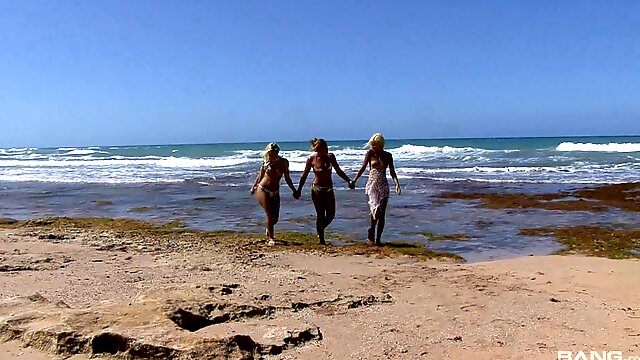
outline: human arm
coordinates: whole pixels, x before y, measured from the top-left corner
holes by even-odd
[[[360,177],[364,172],[366,169],[367,164],[370,162],[371,152],[372,151],[367,151],[367,152],[364,159],[362,164],[361,167],[352,181],[353,186],[355,187],[355,184]]]
[[[299,182],[298,191],[297,189],[298,195],[299,198],[311,168],[313,161],[313,157],[309,157],[306,163],[305,168]]]
[[[288,160],[285,159],[285,167],[284,174],[285,180],[287,184],[295,195],[296,192],[296,189],[291,179],[289,169],[289,164]]]
[[[261,166],[255,181],[251,188],[250,189],[250,193],[253,195],[255,192],[258,184],[264,175],[264,173],[265,171],[263,166]]]
[[[400,195],[401,193],[401,188],[396,174],[392,155],[391,153],[386,153],[388,154],[389,164],[389,168],[390,174],[392,178],[395,183],[395,189],[397,194]]]
[[[346,182],[349,184],[351,183],[351,179],[349,179],[349,178],[339,166],[336,159],[334,154],[330,154],[329,157],[331,164],[335,169],[336,170],[336,174]]]

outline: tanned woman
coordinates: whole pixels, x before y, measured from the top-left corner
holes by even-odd
[[[315,139],[311,140],[311,148],[315,153],[308,158],[306,164],[305,169],[301,177],[297,192],[294,197],[299,198],[308,175],[312,168],[314,173],[314,178],[312,183],[311,196],[317,215],[316,224],[316,228],[320,244],[326,245],[325,238],[325,230],[333,220],[335,216],[336,208],[335,194],[333,189],[332,176],[332,170],[335,169],[337,175],[341,177],[347,184],[351,184],[350,180],[344,172],[340,168],[334,155],[329,151],[327,142],[323,139]]]
[[[295,195],[296,190],[290,177],[288,160],[279,156],[280,149],[277,143],[271,142],[266,147],[263,156],[264,160],[254,184],[250,189],[251,195],[256,194],[256,198],[265,212],[266,216],[266,235],[268,244],[272,246],[275,242],[274,226],[279,221],[280,203],[280,181],[283,175],[287,184]]]
[[[385,143],[384,138],[381,133],[376,133],[370,139],[368,143],[369,149],[366,154],[362,165],[350,186],[355,188],[355,184],[368,166],[369,168],[369,177],[365,187],[365,193],[367,194],[370,211],[370,226],[368,230],[367,243],[381,246],[381,236],[384,228],[386,211],[389,195],[389,186],[386,173],[387,167],[395,185],[396,194],[401,194],[401,189],[395,171],[392,154],[384,150]]]

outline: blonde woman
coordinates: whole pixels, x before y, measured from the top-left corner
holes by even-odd
[[[312,168],[314,172],[314,179],[312,183],[311,196],[317,214],[316,227],[320,245],[326,245],[324,234],[326,229],[335,217],[336,207],[335,195],[333,190],[332,175],[332,169],[335,169],[336,174],[350,185],[351,181],[338,165],[336,158],[333,153],[329,153],[328,144],[324,139],[320,139],[314,138],[311,142],[311,150],[316,152],[308,158],[306,164],[304,171],[301,177],[297,192],[293,196],[299,198],[308,175]]]
[[[385,140],[381,133],[376,133],[370,139],[368,143],[369,149],[366,154],[362,165],[350,186],[355,188],[355,184],[365,170],[368,164],[370,170],[368,180],[365,187],[365,193],[368,195],[370,211],[370,226],[368,230],[368,235],[367,242],[379,246],[381,245],[381,236],[384,228],[385,222],[386,209],[389,195],[389,186],[386,175],[387,167],[395,184],[395,188],[397,195],[401,194],[401,190],[399,182],[396,176],[392,154],[384,150]]]
[[[279,221],[280,201],[280,197],[279,193],[280,187],[280,181],[283,175],[287,184],[295,195],[296,190],[290,177],[288,160],[279,156],[280,149],[277,143],[271,142],[266,147],[263,156],[264,160],[254,184],[250,189],[251,195],[255,194],[258,201],[265,212],[266,216],[266,235],[268,244],[272,245],[275,243],[274,226]]]

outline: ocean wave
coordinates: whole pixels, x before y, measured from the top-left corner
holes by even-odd
[[[181,179],[169,179],[142,177],[115,177],[111,176],[103,177],[88,176],[76,175],[78,176],[70,175],[62,176],[54,174],[35,174],[16,176],[5,175],[3,173],[0,177],[0,181],[7,182],[35,182],[58,183],[80,183],[111,184],[129,184],[152,183],[177,183],[185,181]]]
[[[68,151],[68,152],[61,154],[51,154],[54,156],[74,156],[81,155],[102,154],[109,154],[109,152],[93,150],[89,149],[71,149],[69,150],[60,150],[63,151]]]
[[[429,146],[406,144],[399,147],[386,149],[399,161],[408,160],[419,160],[427,157],[431,158],[440,156],[470,159],[481,154],[492,153],[511,153],[521,151],[515,149],[495,150],[471,147]],[[339,149],[332,149],[331,151],[336,157],[338,161],[356,161],[361,162],[366,153],[367,149],[359,148],[348,147]],[[286,151],[281,151],[280,155],[292,161],[305,161],[313,152],[309,150],[288,150]],[[243,156],[249,158],[262,158],[262,150],[237,150],[233,152],[236,156]]]
[[[569,152],[573,151],[578,152],[615,152],[619,153],[636,152],[640,152],[640,143],[611,143],[605,144],[587,143],[583,143],[563,142],[556,147],[557,151]]]
[[[456,173],[489,173],[487,174],[496,173],[529,173],[534,172],[539,173],[543,172],[550,173],[557,173],[574,172],[582,169],[586,171],[584,168],[578,168],[571,166],[549,167],[551,166],[540,166],[536,167],[522,166],[490,167],[476,166],[476,167],[454,168],[401,168],[397,169],[397,173],[418,174]]]
[[[466,178],[460,177],[461,178],[433,177],[428,180],[447,182],[468,182],[491,183],[527,184],[622,184],[634,179],[629,179],[615,180],[611,179],[589,178],[556,179],[503,179],[481,178]]]
[[[575,166],[577,165],[555,166],[514,166],[494,167],[486,166],[464,167],[459,168],[455,167],[435,168],[415,168],[409,167],[396,169],[397,173],[408,174],[444,174],[453,173],[500,174],[538,173],[539,174],[561,174],[584,173],[590,173],[588,174],[607,172],[617,173],[624,172],[635,173],[640,171],[640,163],[622,163],[618,164],[598,164]]]
[[[24,148],[10,148],[8,149],[0,149],[0,154],[5,155],[11,155],[22,154],[28,151],[30,149]]]
[[[251,159],[241,158],[205,158],[199,159],[180,157],[172,157],[160,158],[156,157],[148,158],[106,159],[83,157],[85,158],[65,159],[29,160],[0,160],[0,167],[40,167],[44,168],[53,167],[81,167],[85,166],[94,167],[109,167],[118,166],[122,167],[143,165],[172,168],[216,168],[229,167],[251,162]]]
[[[387,150],[393,154],[404,155],[416,154],[433,153],[453,154],[464,153],[508,153],[517,152],[520,150],[514,149],[495,150],[470,147],[458,147],[444,146],[440,147],[436,146],[424,146],[418,145],[406,144],[396,148],[394,148]]]

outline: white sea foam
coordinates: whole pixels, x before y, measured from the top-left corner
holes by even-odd
[[[406,173],[426,174],[449,173],[526,173],[535,172],[539,173],[546,172],[551,172],[555,173],[560,172],[574,172],[580,169],[571,166],[549,167],[550,166],[542,167],[544,166],[535,167],[519,166],[497,167],[489,167],[477,166],[475,167],[471,167],[459,168],[455,167],[449,168],[400,168],[396,171]]]
[[[520,151],[518,150],[492,150],[469,147],[452,147],[446,146],[442,147],[413,145],[408,144],[395,148],[387,149],[393,155],[396,162],[407,161],[431,160],[440,158],[445,159],[454,159],[462,161],[482,161],[488,159],[481,154],[498,153],[502,154]],[[366,153],[367,149],[357,148],[347,148],[337,149],[333,148],[331,152],[333,153],[341,166],[354,166],[354,164],[360,165]],[[313,154],[313,151],[297,150],[290,150],[286,151],[281,151],[280,155],[286,158],[292,163],[304,163],[309,156]],[[259,160],[262,156],[262,150],[238,150],[233,152],[235,156]]]
[[[138,176],[113,176],[113,174],[104,174],[105,176],[71,174],[67,174],[64,176],[59,176],[62,174],[39,174],[23,174],[19,176],[14,175],[0,174],[0,181],[9,182],[40,182],[63,183],[89,183],[112,184],[126,184],[149,183],[170,183],[183,182],[183,179],[159,178],[154,178]]]
[[[99,151],[88,149],[71,149],[66,152],[67,153],[61,154],[52,154],[55,156],[72,156],[81,155],[100,154],[108,154],[108,152],[103,151]]]
[[[433,146],[425,146],[406,144],[397,148],[389,149],[388,151],[395,155],[403,155],[410,156],[421,155],[427,153],[457,154],[464,153],[506,153],[517,152],[520,150],[514,149],[496,150],[468,147],[457,147],[445,146],[441,147]]]
[[[495,167],[482,166],[470,167],[423,168],[398,168],[396,172],[406,174],[419,174],[464,173],[489,174],[507,174],[528,173],[551,174],[592,173],[605,172],[635,172],[640,171],[640,163],[623,163],[609,165],[597,164],[577,166],[573,165],[559,166],[517,166]]]
[[[573,151],[580,152],[615,152],[619,153],[636,152],[640,152],[640,143],[610,143],[606,144],[584,143],[563,142],[556,147],[557,151],[569,152]]]
[[[548,179],[503,179],[481,178],[449,177],[434,177],[429,180],[448,182],[470,182],[493,183],[517,183],[540,184],[613,184],[626,183],[630,181],[636,181],[633,179],[612,179],[592,178]]]
[[[206,158],[198,159],[182,157],[172,157],[160,158],[156,157],[144,158],[116,158],[102,159],[90,157],[84,157],[84,158],[66,159],[28,160],[30,161],[18,160],[0,160],[0,167],[40,167],[44,168],[53,167],[89,167],[138,166],[143,165],[172,168],[216,168],[227,167],[247,163],[252,161],[251,159],[241,158]]]
[[[0,149],[0,154],[17,154],[26,152],[29,149],[25,148],[10,148],[8,149]]]
[[[637,147],[640,154],[640,144],[587,144],[563,143],[558,146],[558,152],[553,149],[495,150],[474,147],[428,146],[409,144],[386,149],[393,154],[398,175],[404,181],[417,185],[423,180],[502,182],[571,183],[607,183],[640,180],[640,158],[637,153],[629,154],[598,156],[578,151],[602,151],[597,149],[609,149],[613,152],[630,152]],[[208,154],[206,148],[199,158],[180,157],[183,148],[176,146],[162,147],[162,151],[156,151],[154,145],[145,150],[141,147],[113,147],[112,150],[130,149],[126,156],[116,155],[105,147],[77,148],[71,147],[41,150],[22,148],[0,149],[0,181],[100,182],[108,183],[171,182],[200,177],[218,177],[222,182],[229,181],[236,183],[238,178],[244,176],[254,177],[262,162],[262,150],[246,149],[228,152],[223,156],[212,156],[219,153],[217,148]],[[341,168],[350,176],[360,168],[367,150],[356,145],[349,147],[331,147]],[[294,180],[304,170],[306,161],[313,152],[305,148],[294,150],[283,150],[280,155],[288,159]],[[169,151],[173,152],[173,156],[160,156]],[[565,150],[578,148],[591,150]]]

